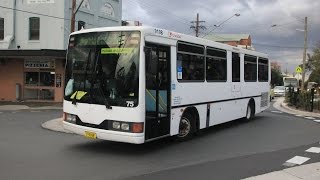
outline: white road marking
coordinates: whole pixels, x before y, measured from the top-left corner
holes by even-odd
[[[320,153],[320,148],[318,147],[312,147],[308,149],[307,148],[306,152],[316,153]]]
[[[42,111],[32,110],[29,112],[40,112]]]
[[[284,112],[278,111],[272,111],[270,112],[277,113],[282,113]]]
[[[297,114],[294,116],[301,117],[304,115]]]
[[[302,164],[309,160],[311,158],[299,156],[296,156],[286,161],[286,163],[289,163],[301,165]]]
[[[3,112],[0,112],[1,115]]]
[[[316,118],[310,117],[305,117],[303,118],[314,120]]]
[[[14,114],[18,112],[16,112],[12,111],[14,112],[10,112]]]
[[[313,120],[316,122],[320,123],[320,120]]]

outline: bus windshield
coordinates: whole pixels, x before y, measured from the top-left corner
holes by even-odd
[[[85,103],[106,105],[108,107],[112,106],[133,107],[138,105],[138,92],[139,58],[140,36],[140,32],[136,31],[118,31],[116,32],[99,32],[78,34],[70,36],[67,56],[66,71],[65,92],[64,99],[75,103],[80,102]]]

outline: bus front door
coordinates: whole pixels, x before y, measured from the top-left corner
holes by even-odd
[[[146,68],[146,90],[145,94],[146,114],[145,137],[146,140],[150,140],[158,137],[165,136],[170,134],[170,70],[170,46],[163,46],[150,43],[146,43],[145,51],[146,57],[145,56]]]

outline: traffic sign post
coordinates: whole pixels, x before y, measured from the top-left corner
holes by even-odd
[[[301,74],[302,70],[302,69],[299,65],[297,68],[296,66],[296,70],[295,68],[296,73]]]

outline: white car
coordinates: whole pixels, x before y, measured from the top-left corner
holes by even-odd
[[[283,86],[276,86],[275,85],[274,89],[273,93],[274,91],[274,96],[284,96],[285,94],[285,87]]]

